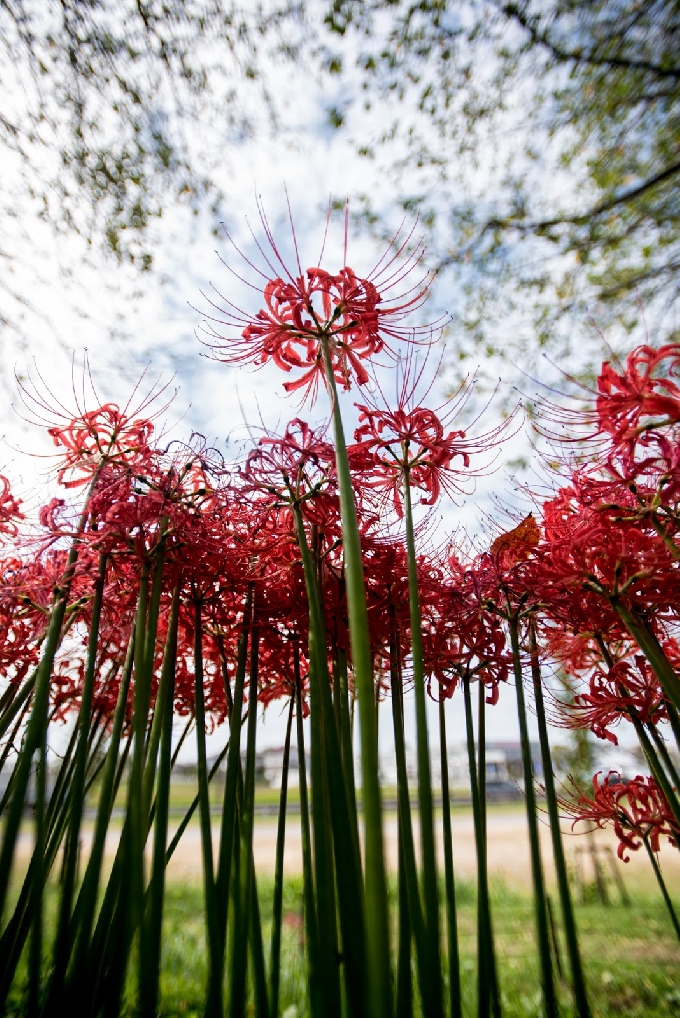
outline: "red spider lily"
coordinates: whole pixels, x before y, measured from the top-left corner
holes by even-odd
[[[490,575],[484,556],[465,567],[453,551],[448,558],[447,567],[450,579],[441,585],[436,614],[424,612],[425,622],[423,636],[426,668],[431,677],[439,681],[440,695],[446,698],[452,696],[460,678],[474,679],[483,682],[488,689],[487,703],[494,705],[498,700],[500,683],[507,681],[512,659],[506,644],[506,636],[501,618],[489,607]]]
[[[588,726],[597,737],[618,745],[618,740],[609,727],[618,724],[622,718],[631,720],[632,716],[644,723],[654,723],[666,719],[665,698],[657,679],[643,657],[636,655],[632,661],[617,661],[607,670],[598,666],[590,678],[588,692],[575,695],[573,706],[565,708],[567,717],[566,726],[579,728]]]
[[[603,364],[597,383],[597,415],[601,430],[610,435],[616,445],[634,440],[643,429],[658,428],[662,423],[680,423],[680,386],[673,379],[678,376],[680,365],[680,344],[666,344],[658,349],[647,346],[638,347],[629,354],[624,370],[618,372],[608,363]]]
[[[535,586],[541,587],[541,599],[551,600],[551,586],[592,589],[608,596],[625,596],[640,610],[645,612],[653,605],[658,609],[674,606],[677,583],[677,565],[655,533],[649,534],[629,522],[613,523],[606,516],[583,505],[575,487],[562,488],[555,498],[546,502],[543,506],[545,539],[536,551],[537,564],[530,573]]]
[[[31,668],[37,663],[39,655],[39,638],[43,635],[46,621],[44,612],[34,606],[26,595],[25,582],[26,563],[18,558],[2,559],[0,577],[0,676],[15,684],[20,683]]]
[[[348,448],[352,468],[362,476],[362,481],[375,490],[391,494],[397,514],[403,518],[401,490],[406,476],[412,487],[426,492],[420,500],[421,504],[433,506],[440,497],[443,478],[464,472],[452,466],[455,457],[460,455],[464,469],[469,466],[470,458],[466,447],[464,431],[454,431],[446,435],[442,423],[434,412],[425,408],[417,408],[409,412],[399,409],[393,412],[386,410],[373,410],[365,406],[358,406],[360,413],[359,420],[364,422],[355,432],[355,444]]]
[[[329,486],[335,474],[335,456],[333,446],[324,440],[325,429],[312,429],[308,423],[296,418],[287,424],[283,437],[265,436],[259,440],[256,448],[249,453],[240,475],[242,491],[261,491],[275,497],[274,505],[280,500],[284,505],[293,502],[300,503],[316,497]]]
[[[0,474],[0,536],[5,535],[14,537],[18,534],[17,522],[25,517],[19,510],[21,502],[12,496],[9,482],[6,477]]]
[[[147,419],[132,419],[115,404],[107,404],[97,409],[84,413],[70,421],[66,426],[53,427],[48,430],[56,446],[66,449],[58,475],[58,480],[66,488],[80,487],[91,480],[102,463],[113,463],[123,464],[134,470],[152,454],[149,442],[154,428],[153,423]],[[71,480],[64,480],[68,474],[72,475]]]
[[[562,805],[574,819],[573,826],[580,821],[588,821],[602,829],[612,824],[619,841],[617,853],[621,861],[628,862],[630,857],[625,855],[626,850],[637,851],[646,840],[653,852],[660,851],[659,837],[667,836],[671,844],[677,845],[680,834],[677,823],[661,790],[652,777],[637,776],[624,784],[617,772],[611,770],[600,785],[599,779],[600,771],[593,776],[593,799],[580,792],[576,800],[562,801]]]
[[[218,303],[209,301],[219,314],[208,318],[207,341],[217,359],[230,363],[250,363],[258,365],[271,361],[284,371],[301,371],[300,377],[283,385],[288,392],[304,389],[304,395],[315,397],[320,379],[326,383],[322,344],[327,342],[335,381],[348,390],[354,378],[360,386],[366,384],[369,376],[363,363],[384,351],[391,353],[389,341],[420,342],[431,334],[432,327],[413,329],[401,324],[413,311],[422,306],[429,290],[429,280],[426,275],[403,293],[392,297],[391,292],[419,265],[423,255],[423,248],[418,244],[413,252],[402,259],[412,234],[401,240],[399,232],[390,247],[367,276],[361,278],[346,263],[348,212],[345,219],[344,265],[335,275],[318,266],[303,271],[298,256],[296,274],[286,267],[261,207],[260,215],[269,251],[255,240],[266,269],[258,268],[231,242],[238,254],[264,281],[264,285],[247,284],[263,293],[265,306],[253,316],[247,315],[218,292]],[[297,256],[297,243],[293,229],[293,237]]]
[[[398,517],[403,517],[403,484],[408,483],[412,488],[422,491],[421,504],[431,506],[436,503],[443,487],[451,497],[464,490],[459,483],[461,478],[470,479],[480,472],[470,470],[470,456],[488,451],[499,442],[508,425],[507,421],[488,433],[477,438],[468,438],[464,430],[448,430],[450,423],[461,410],[471,395],[472,387],[462,387],[456,397],[434,410],[416,404],[416,396],[427,362],[418,367],[411,357],[399,361],[401,379],[396,410],[389,409],[383,393],[383,406],[357,404],[360,425],[355,432],[355,444],[347,448],[351,467],[360,477],[362,484],[379,493],[391,497]],[[434,378],[423,394],[423,399],[427,398],[434,382]]]

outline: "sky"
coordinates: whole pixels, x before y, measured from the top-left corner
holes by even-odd
[[[162,422],[173,437],[197,431],[228,455],[262,425],[273,430],[299,412],[295,400],[283,393],[281,372],[270,364],[256,371],[214,362],[199,339],[202,318],[216,289],[250,311],[257,311],[255,295],[224,267],[222,259],[242,274],[244,263],[224,233],[213,235],[211,219],[177,206],[151,225],[155,270],[143,278],[130,266],[119,267],[92,252],[81,237],[55,235],[31,208],[16,221],[3,246],[12,253],[11,267],[0,292],[0,314],[6,324],[0,333],[3,398],[0,402],[0,473],[8,475],[28,511],[37,509],[54,491],[54,463],[51,442],[44,429],[30,422],[34,412],[21,398],[21,387],[71,406],[82,381],[85,356],[101,401],[124,403],[142,374],[141,391],[157,379],[176,395]],[[316,263],[323,237],[328,201],[362,193],[375,195],[376,205],[387,204],[394,187],[375,162],[357,159],[351,135],[328,126],[327,109],[347,101],[347,81],[317,80],[301,65],[284,65],[276,71],[276,88],[281,111],[281,129],[275,134],[261,126],[237,145],[226,146],[220,174],[225,225],[235,244],[251,257],[255,249],[250,227],[261,237],[258,204],[262,205],[288,259],[293,256],[287,205],[289,201],[303,267]],[[530,454],[530,435],[518,417],[518,426],[495,470],[479,480],[474,494],[439,509],[438,533],[442,538],[461,526],[474,535],[484,534],[487,514],[495,513],[494,497],[518,510],[523,504],[512,470],[502,464]],[[497,706],[488,709],[488,739],[493,741],[518,739],[514,689],[506,688]],[[347,262],[360,274],[382,254],[382,244],[352,228]],[[285,726],[284,708],[274,704],[259,724],[258,746],[281,745]],[[324,262],[330,269],[341,267],[342,223],[336,216],[331,224]],[[449,743],[464,741],[464,720],[460,696],[449,705]],[[456,296],[438,287],[433,296],[433,318],[438,316]],[[381,751],[390,753],[389,703],[381,712]],[[20,187],[21,167],[16,163],[4,168],[3,188]],[[327,407],[323,398],[304,414],[316,424],[326,419]],[[373,129],[378,110],[355,123],[354,136]],[[500,417],[493,400],[484,416],[484,427],[492,427]],[[439,403],[446,393],[446,377],[436,381],[431,398]],[[353,421],[353,393],[341,398],[347,423]],[[407,704],[407,741],[414,742],[413,712]],[[223,732],[209,739],[209,752],[216,753],[224,742]],[[436,706],[431,704],[432,729],[436,731]],[[493,375],[495,365],[483,364],[484,370]]]

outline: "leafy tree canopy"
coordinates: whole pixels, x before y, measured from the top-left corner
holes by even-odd
[[[74,230],[91,242],[103,243],[118,258],[149,268],[152,259],[144,233],[150,220],[162,214],[165,202],[189,204],[196,212],[204,203],[216,204],[220,197],[210,171],[223,154],[225,142],[239,143],[253,131],[252,107],[242,100],[249,81],[258,88],[258,108],[276,116],[267,84],[261,73],[262,59],[277,49],[292,49],[284,31],[296,7],[253,4],[241,8],[222,0],[41,0],[4,0],[0,6],[0,60],[4,69],[0,85],[0,141],[5,169],[3,214],[36,213],[59,229]]]
[[[589,317],[614,337],[636,328],[643,308],[652,342],[661,342],[676,330],[680,280],[680,6],[676,0],[535,0],[434,0],[379,2],[375,0],[336,0],[327,7],[326,24],[331,33],[325,57],[329,70],[340,70],[348,39],[353,39],[363,80],[364,112],[356,142],[360,155],[383,162],[404,208],[417,209],[431,233],[431,250],[439,267],[449,267],[466,296],[456,312],[457,356],[497,353],[521,360],[537,336],[554,354],[564,350]],[[372,223],[380,211],[366,195],[365,214]],[[351,125],[349,104],[342,120]]]

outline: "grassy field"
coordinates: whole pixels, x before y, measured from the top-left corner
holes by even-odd
[[[581,905],[576,908],[594,1016],[629,1016],[633,1018],[669,1018],[680,1013],[680,951],[662,904],[656,897],[634,895],[632,905]],[[161,1014],[165,1016],[201,1016],[206,970],[201,884],[169,884],[166,902]],[[494,920],[505,1018],[541,1016],[541,1000],[533,933],[532,909],[530,899],[497,882],[493,890]],[[285,1018],[302,1018],[308,1013],[303,1003],[305,976],[302,947],[301,882],[296,878],[286,881],[284,896],[284,927],[281,1014]],[[475,933],[476,925],[474,885],[465,882],[458,885],[459,915],[465,1014],[475,1014]],[[271,911],[272,883],[267,877],[258,881],[266,945],[268,940]],[[564,1017],[572,1014],[568,985],[560,980],[561,1012]],[[17,992],[7,1014],[22,1015]],[[566,965],[563,940],[557,931],[562,965]]]
[[[654,898],[637,899],[629,906],[579,905],[577,915],[594,1015],[644,1017],[680,1015],[680,950],[662,903]],[[200,887],[175,885],[169,888],[166,917],[167,932],[163,994],[165,1015],[200,1015],[205,966]],[[507,1018],[541,1016],[541,997],[534,942],[531,900],[497,884],[494,889],[494,918],[504,1010]],[[284,912],[286,918],[281,993],[282,1014],[289,1018],[302,1018],[308,1013],[301,1003],[305,974],[300,964],[302,938],[301,883],[290,879],[285,887]],[[476,994],[475,959],[476,918],[474,886],[466,883],[458,886],[459,914],[465,1013],[474,1014]],[[260,881],[260,896],[264,923],[268,925],[271,897],[271,883]],[[561,982],[562,1015],[572,1014],[568,986]],[[564,945],[558,932],[561,961],[565,967]]]

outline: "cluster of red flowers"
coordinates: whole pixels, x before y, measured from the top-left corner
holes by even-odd
[[[626,850],[637,851],[644,842],[648,842],[650,849],[655,852],[660,851],[660,838],[665,835],[671,844],[677,845],[680,834],[680,828],[655,780],[651,777],[646,778],[639,776],[624,782],[618,773],[611,771],[600,784],[600,771],[593,776],[593,798],[581,793],[573,800],[564,802],[566,810],[575,816],[574,824],[587,820],[599,828],[612,825],[619,840],[618,855],[623,862],[629,862]]]
[[[225,720],[246,607],[252,605],[259,631],[259,699],[264,704],[292,695],[296,675],[307,676],[308,603],[301,561],[300,528],[315,560],[325,616],[331,676],[350,655],[343,567],[342,530],[335,455],[325,433],[296,417],[280,436],[263,436],[241,465],[230,469],[198,438],[172,454],[155,444],[153,421],[108,404],[79,414],[49,432],[61,453],[57,479],[64,489],[90,485],[78,512],[57,498],[41,509],[39,528],[21,531],[22,515],[5,479],[0,477],[0,533],[5,541],[0,590],[0,669],[12,694],[36,662],[53,599],[68,579],[69,607],[52,688],[52,716],[62,718],[78,706],[91,626],[92,602],[103,572],[103,605],[99,627],[95,707],[106,720],[115,706],[143,583],[160,576],[152,695],[160,668],[174,590],[180,597],[175,705],[180,715],[194,712],[195,627],[201,626],[206,710],[212,724]],[[463,681],[483,682],[492,705],[513,664],[507,629],[513,619],[524,637],[530,617],[542,657],[557,663],[579,686],[560,710],[565,726],[588,726],[597,737],[616,743],[612,728],[623,719],[652,730],[677,713],[677,599],[680,546],[679,387],[673,379],[680,363],[680,345],[634,351],[623,369],[604,364],[593,408],[582,419],[595,421],[599,450],[588,467],[576,465],[566,483],[533,514],[470,560],[453,547],[418,556],[423,665],[431,696],[448,698]],[[354,443],[348,450],[362,544],[372,650],[380,687],[410,659],[411,641],[405,549],[401,535],[385,521],[385,503],[394,507],[397,524],[414,489],[428,508],[470,474],[472,457],[499,442],[502,427],[474,441],[450,425],[446,414],[414,404],[407,384],[396,410],[362,403]],[[386,336],[399,337],[399,320],[424,294],[385,306],[377,285],[392,281],[393,261],[378,266],[371,279],[359,279],[348,266],[335,276],[317,268],[266,283],[264,308],[253,319],[229,318],[241,336],[226,340],[228,360],[267,361],[302,372],[287,388],[315,389],[330,362],[337,383],[368,382],[362,361],[384,348]]]

